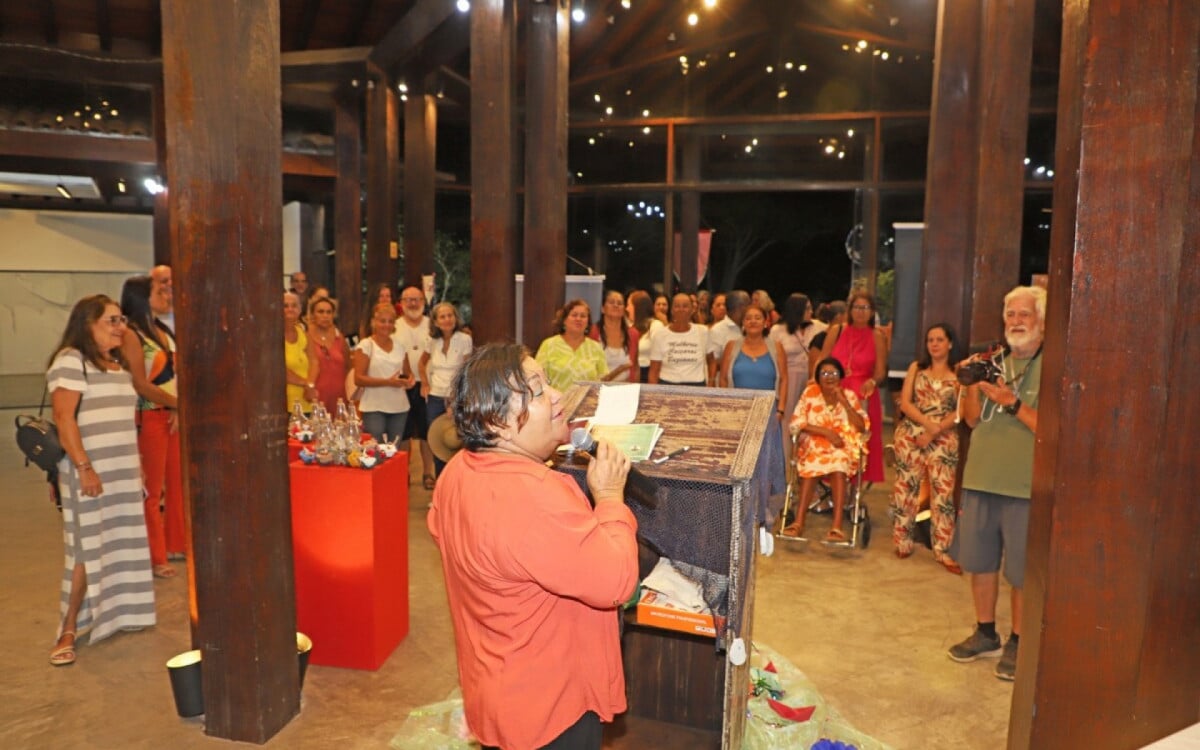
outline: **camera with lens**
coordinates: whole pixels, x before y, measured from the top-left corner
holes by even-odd
[[[960,364],[957,370],[957,378],[960,383],[968,386],[985,381],[996,385],[1002,374],[1002,370],[992,360],[976,360]]]

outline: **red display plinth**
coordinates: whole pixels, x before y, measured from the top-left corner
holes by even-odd
[[[295,461],[290,466],[297,628],[313,639],[310,664],[378,670],[409,630],[407,534],[408,510],[408,453],[401,452],[371,470],[344,467],[312,466]]]

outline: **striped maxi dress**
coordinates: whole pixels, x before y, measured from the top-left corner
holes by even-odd
[[[79,474],[68,456],[58,463],[62,508],[65,557],[60,599],[60,626],[68,608],[72,572],[78,561],[83,563],[86,573],[86,592],[76,623],[77,633],[89,632],[88,643],[95,643],[120,630],[135,630],[155,625],[155,607],[151,564],[142,503],[142,483],[134,417],[137,398],[129,372],[98,370],[75,349],[65,349],[57,355],[46,375],[49,390],[64,389],[81,392],[77,420],[85,452],[103,484],[103,493],[95,498],[81,495]]]

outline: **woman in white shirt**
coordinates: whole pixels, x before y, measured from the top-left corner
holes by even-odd
[[[396,318],[394,307],[389,301],[378,303],[374,308],[370,322],[371,335],[358,343],[353,353],[355,384],[363,389],[359,409],[362,415],[363,429],[378,441],[398,439],[403,433],[410,406],[405,390],[415,383],[404,349],[396,345],[392,339]]]
[[[426,411],[427,425],[446,411],[446,399],[449,394],[452,380],[474,348],[471,337],[462,330],[463,325],[455,305],[442,301],[433,307],[430,314],[430,334],[426,351],[422,354],[418,365],[421,377],[421,394],[426,400]],[[434,455],[435,472],[439,476],[446,464]],[[433,489],[427,482],[426,489]]]
[[[692,303],[688,294],[675,294],[671,307],[671,325],[654,334],[651,346],[648,382],[670,384],[703,386],[707,385],[708,361],[708,328],[691,322]]]

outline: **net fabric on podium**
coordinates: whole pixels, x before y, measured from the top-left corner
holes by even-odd
[[[750,645],[753,608],[755,542],[759,525],[766,523],[769,496],[785,490],[785,469],[773,392],[642,384],[636,423],[658,423],[663,429],[652,459],[689,445],[690,451],[660,464],[641,462],[636,467],[659,484],[657,508],[626,501],[638,520],[641,548],[640,573],[643,578],[660,556],[705,570],[702,581],[712,611],[724,618],[714,643],[698,644],[686,658],[669,640],[676,637],[639,628],[635,634],[639,659],[656,650],[660,638],[663,652],[693,662],[681,668],[716,674],[715,694],[699,695],[683,701],[662,699],[673,690],[679,673],[662,675],[663,685],[656,684],[658,677],[637,672],[629,653],[629,632],[626,639],[630,710],[660,720],[721,731],[721,747],[740,748],[745,712],[749,668],[727,665],[724,652],[737,637]],[[568,391],[564,400],[569,420],[593,416],[601,384],[583,383]],[[583,465],[565,463],[558,468],[573,475],[586,491]],[[647,706],[639,708],[639,695],[647,695]],[[671,705],[691,701],[700,705]]]

